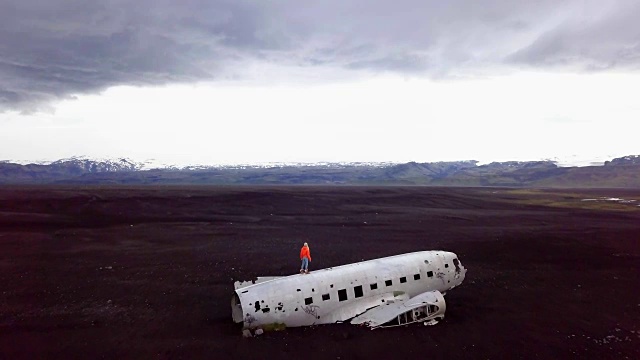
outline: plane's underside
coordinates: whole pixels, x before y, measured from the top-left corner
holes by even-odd
[[[293,327],[351,321],[352,324],[365,325],[373,328],[404,325],[417,322],[432,323],[443,318],[447,307],[442,293],[462,284],[466,271],[454,253],[440,251],[423,251],[361,262],[317,271],[307,274],[299,274],[282,277],[263,277],[247,282],[236,282],[234,296],[232,300],[232,314],[235,322],[242,322],[245,328],[252,329],[279,326]]]

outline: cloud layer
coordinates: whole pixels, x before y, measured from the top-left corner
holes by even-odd
[[[362,0],[257,1],[252,0],[11,0],[0,2],[0,110],[36,111],[75,94],[95,93],[116,85],[153,85],[253,78],[262,76],[259,70],[248,73],[247,69],[275,66],[313,72],[317,69],[367,73],[394,72],[437,77],[501,71],[521,67],[578,71],[599,71],[612,69],[637,70],[640,64],[640,3],[634,0],[607,1],[548,1],[524,2],[508,0],[477,1],[473,0],[399,0],[380,3]],[[287,71],[275,74],[275,80],[287,81]]]

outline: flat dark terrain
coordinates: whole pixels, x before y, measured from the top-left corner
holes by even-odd
[[[0,358],[244,358],[362,359],[385,358],[543,358],[640,359],[640,190],[520,190],[485,188],[384,187],[3,187],[0,192]],[[288,329],[249,339],[242,338],[239,324],[232,323],[230,307],[234,281],[269,275],[290,275],[299,269],[298,251],[304,241],[309,242],[313,258],[312,270],[406,252],[437,249],[455,251],[468,271],[465,283],[447,294],[447,318],[435,326],[412,325],[407,327],[374,330],[343,324]],[[612,196],[629,202],[595,199]]]

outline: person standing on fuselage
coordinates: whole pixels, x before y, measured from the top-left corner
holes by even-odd
[[[308,244],[305,242],[300,252],[300,258],[302,262],[300,273],[309,273],[308,267],[311,260],[310,250]]]

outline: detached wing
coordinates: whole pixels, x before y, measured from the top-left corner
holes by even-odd
[[[440,292],[436,290],[419,294],[407,300],[398,300],[380,305],[367,311],[351,320],[351,324],[365,324],[372,328],[388,326],[394,326],[407,324],[419,321],[427,321],[439,317],[443,317],[446,309],[446,304],[444,298]]]

